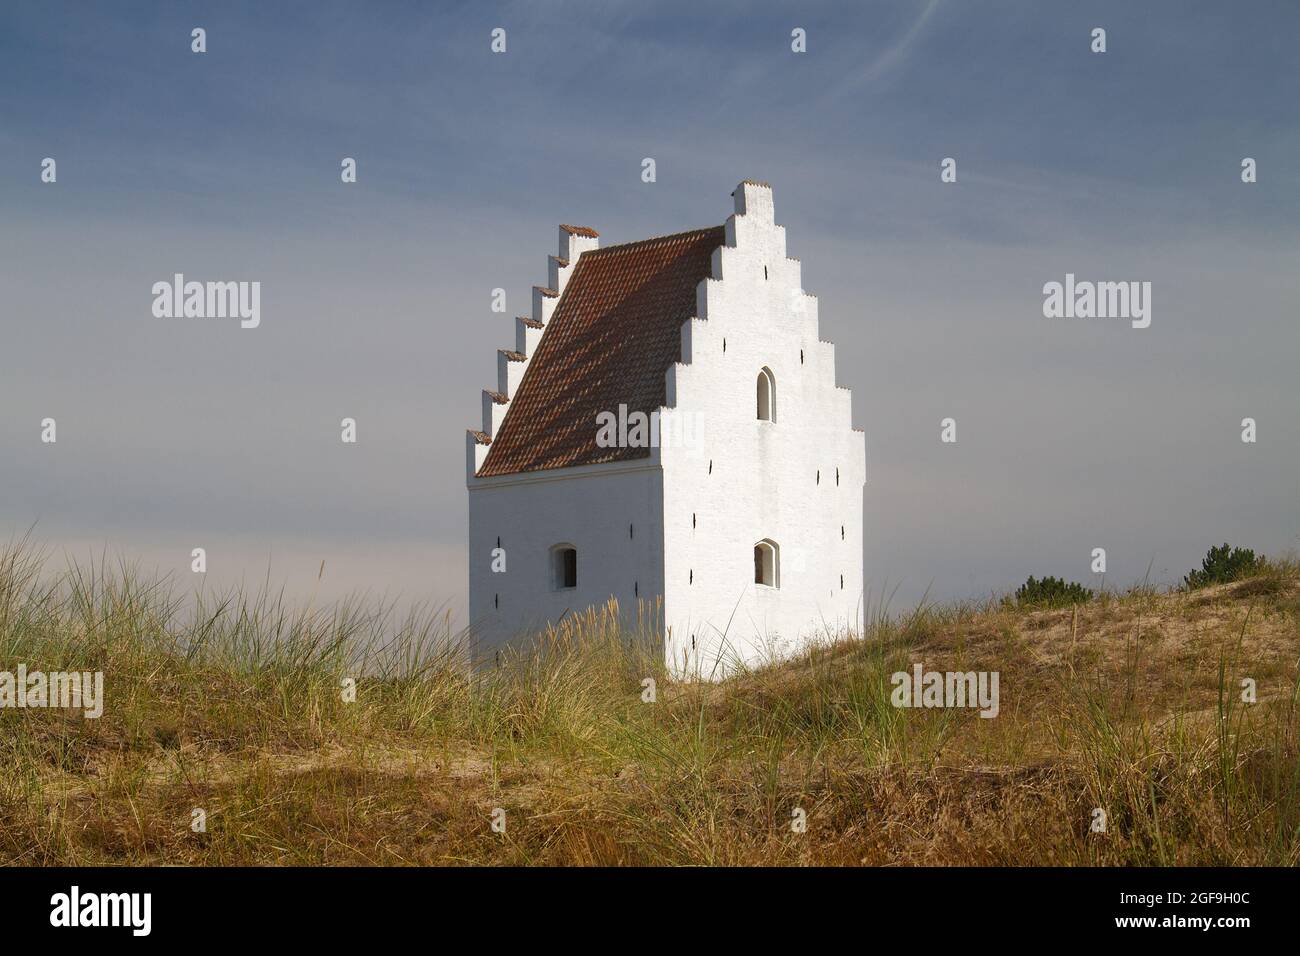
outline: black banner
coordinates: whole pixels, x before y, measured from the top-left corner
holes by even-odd
[[[1280,932],[1293,922],[1294,873],[1288,870],[952,869],[840,870],[786,869],[567,870],[479,869],[0,869],[0,897],[11,941],[41,935],[113,938],[123,944],[162,942],[238,943],[244,940],[372,944],[441,930],[484,926],[495,946],[504,934],[523,940],[601,938],[612,941],[689,930],[693,935],[736,941],[752,935],[765,939],[784,922],[793,931],[843,929],[862,939],[920,942],[933,933],[936,945],[1015,940],[1122,938],[1187,941],[1195,937],[1229,944],[1256,930]]]

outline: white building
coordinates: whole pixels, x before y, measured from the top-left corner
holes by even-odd
[[[615,599],[630,618],[642,601],[660,601],[661,631],[668,668],[678,675],[719,676],[738,660],[751,664],[786,655],[816,640],[860,629],[862,609],[862,490],[865,478],[865,435],[851,426],[851,392],[835,384],[834,346],[818,337],[817,299],[802,290],[800,261],[786,256],[785,228],[775,224],[772,190],[767,184],[745,180],[733,192],[735,212],[724,225],[600,249],[596,231],[561,225],[558,255],[550,257],[548,286],[533,288],[533,315],[517,319],[515,348],[499,352],[497,389],[483,392],[483,428],[468,433],[470,615],[479,655],[564,616]]]

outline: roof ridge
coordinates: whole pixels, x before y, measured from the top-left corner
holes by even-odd
[[[633,247],[655,242],[680,239],[689,236],[695,236],[715,230],[719,230],[724,228],[723,224],[711,225],[665,235],[655,236],[614,245],[606,246],[586,252],[583,256],[598,256],[618,250],[623,250]]]

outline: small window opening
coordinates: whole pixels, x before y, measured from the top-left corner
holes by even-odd
[[[800,361],[801,365],[804,364],[804,351],[802,348],[800,351]]]
[[[754,578],[755,584],[774,588],[779,586],[779,552],[777,544],[768,538],[754,544]]]
[[[840,480],[840,476],[838,466],[835,470],[835,476],[836,484],[838,487]]]
[[[553,586],[556,590],[577,588],[577,553],[575,548],[567,545],[558,545],[552,549],[553,575]]]
[[[819,485],[820,483],[820,472],[821,471],[817,470],[816,475],[816,484]]]
[[[775,421],[776,402],[775,393],[774,377],[770,369],[765,367],[758,373],[756,385],[757,407],[757,420]]]
[[[499,593],[494,594],[494,608],[499,609]]]
[[[727,345],[725,337],[724,338],[722,342],[722,349],[724,353],[725,353],[727,349]]]
[[[693,530],[697,525],[697,518],[696,513],[692,513],[692,524]]]
[[[768,269],[766,265],[764,267],[764,277],[766,281],[768,278]]]
[[[634,537],[634,529],[632,524],[629,524],[629,537],[630,539]]]

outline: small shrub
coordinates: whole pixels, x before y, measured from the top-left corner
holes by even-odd
[[[1211,547],[1203,561],[1201,570],[1194,570],[1185,577],[1185,584],[1188,589],[1196,589],[1215,584],[1227,583],[1241,579],[1264,569],[1265,561],[1249,549],[1231,548],[1225,543],[1217,547]]]
[[[1089,601],[1094,594],[1091,590],[1075,582],[1067,582],[1057,577],[1045,577],[1039,580],[1031,576],[1015,593],[1016,604],[1021,607],[1061,607]]]

